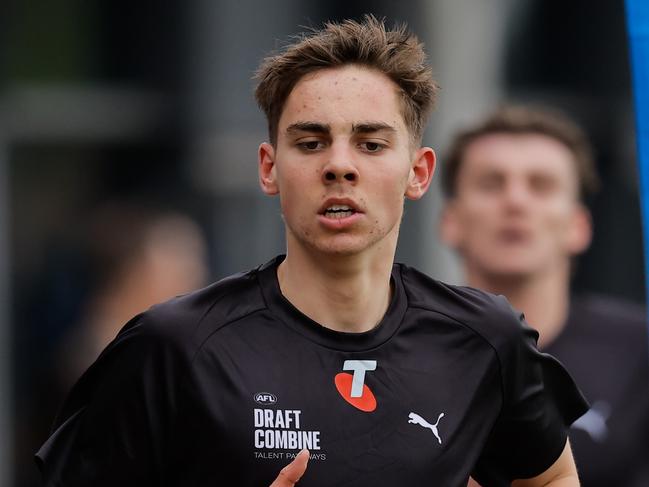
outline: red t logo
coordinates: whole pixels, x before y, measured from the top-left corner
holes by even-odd
[[[376,398],[368,386],[364,384],[364,380],[366,371],[372,371],[376,369],[377,365],[377,361],[373,360],[346,360],[343,366],[343,370],[353,370],[353,375],[346,373],[340,373],[335,376],[335,384],[338,391],[345,400],[356,408],[365,412],[371,412],[375,410],[377,405]]]

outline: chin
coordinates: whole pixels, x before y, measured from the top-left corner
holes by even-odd
[[[525,279],[534,274],[534,270],[528,268],[520,267],[508,267],[502,268],[492,269],[488,270],[486,274],[491,276],[495,279],[500,280],[518,280]]]
[[[333,234],[325,232],[311,231],[290,232],[293,243],[311,252],[324,255],[333,256],[349,257],[367,252],[372,249],[379,250],[382,248],[389,248],[394,237],[395,240],[398,233],[392,231],[386,232],[376,228],[371,231],[361,229],[354,231],[344,232]]]
[[[368,245],[358,242],[325,242],[323,243],[319,243],[314,246],[317,251],[324,254],[335,256],[351,256],[359,254],[368,248]]]
[[[380,243],[381,240],[369,239],[358,236],[346,235],[339,235],[332,238],[325,238],[304,242],[307,246],[319,253],[324,255],[344,257],[349,257],[361,254]]]
[[[489,265],[483,267],[484,275],[488,276],[495,281],[517,281],[526,280],[539,273],[538,264],[522,263],[508,262],[506,263],[500,262],[499,265]]]
[[[474,258],[472,260],[484,269],[488,270],[518,273],[521,272],[529,272],[538,267],[541,260],[538,252],[527,251],[519,248],[513,248],[502,247],[491,250],[491,252],[487,251],[477,252],[473,253]]]

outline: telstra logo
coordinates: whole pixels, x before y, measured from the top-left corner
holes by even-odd
[[[338,391],[343,398],[350,404],[360,410],[366,412],[371,412],[375,410],[377,406],[376,398],[368,386],[364,383],[366,371],[372,371],[376,370],[377,364],[377,360],[346,360],[343,365],[343,370],[352,370],[354,375],[342,372],[335,375],[335,384]]]

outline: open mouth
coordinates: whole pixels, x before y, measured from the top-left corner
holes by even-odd
[[[323,214],[328,218],[336,219],[340,219],[348,217],[352,215],[357,212],[353,208],[347,205],[333,205],[326,208]]]

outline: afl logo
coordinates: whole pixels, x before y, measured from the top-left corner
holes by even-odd
[[[265,405],[271,405],[276,403],[277,402],[277,398],[274,394],[266,392],[259,392],[254,395],[254,399],[258,404]]]

